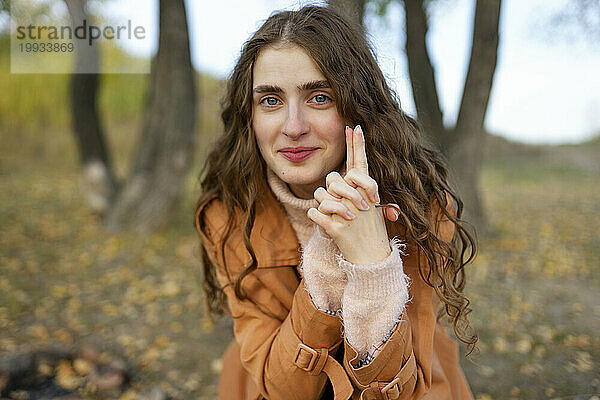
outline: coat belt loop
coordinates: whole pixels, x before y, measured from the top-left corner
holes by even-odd
[[[348,400],[352,395],[353,391],[353,387],[343,367],[329,354],[329,350],[326,348],[315,350],[299,341],[294,359],[294,364],[305,371],[312,375],[317,375],[323,372],[327,375],[332,384],[335,400]]]
[[[408,381],[416,369],[416,363],[414,353],[411,353],[411,355],[398,373],[391,382],[379,382],[377,381],[373,382],[361,392],[361,400],[377,399],[390,400],[394,400],[399,398],[404,384]]]

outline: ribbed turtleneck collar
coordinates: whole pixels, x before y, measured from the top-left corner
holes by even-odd
[[[312,207],[318,207],[317,201],[313,199],[303,199],[299,198],[292,193],[287,183],[280,179],[271,169],[267,167],[267,180],[275,196],[283,206],[290,222],[296,233],[299,243],[303,247],[313,233],[314,228],[314,224],[308,217],[306,213]]]
[[[267,179],[270,186],[277,198],[282,204],[287,205],[300,210],[307,211],[312,207],[317,207],[318,205],[317,201],[313,199],[302,199],[294,195],[291,191],[287,183],[282,180],[269,168],[267,168]]]
[[[302,248],[313,233],[314,229],[314,223],[308,217],[306,213],[312,207],[317,208],[318,204],[316,200],[312,199],[303,199],[299,198],[292,193],[287,183],[282,180],[271,169],[267,167],[267,181],[277,199],[283,206],[287,214],[291,224],[295,231]],[[339,172],[343,175],[345,172],[345,167]]]

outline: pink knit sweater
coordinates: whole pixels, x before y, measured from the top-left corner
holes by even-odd
[[[338,315],[342,318],[346,340],[359,354],[359,362],[355,367],[365,366],[375,357],[395,329],[409,298],[408,288],[409,278],[403,271],[401,255],[405,255],[405,246],[396,238],[390,239],[391,254],[383,261],[362,265],[353,264],[344,259],[335,242],[322,232],[320,228],[310,220],[306,214],[309,208],[319,206],[315,199],[300,199],[293,194],[286,183],[279,178],[271,169],[267,169],[267,180],[273,192],[284,208],[300,242],[302,253],[300,269],[305,281],[305,287],[317,308],[326,313]]]

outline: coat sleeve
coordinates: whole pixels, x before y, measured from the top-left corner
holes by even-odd
[[[403,258],[404,270],[411,280],[409,292],[410,299],[395,329],[381,350],[369,364],[356,368],[359,359],[357,351],[344,339],[344,367],[356,389],[354,398],[369,399],[403,399],[421,398],[431,387],[432,380],[433,342],[436,325],[436,311],[433,305],[437,296],[432,288],[421,278],[418,265],[421,263],[423,270],[427,271],[427,260],[423,253],[416,246],[409,243],[406,249],[407,256]],[[447,242],[451,241],[454,234],[454,224],[442,214],[439,208],[434,207],[436,232],[439,238]],[[447,196],[448,205],[451,199]],[[448,208],[452,212],[452,205]]]
[[[350,398],[353,389],[344,369],[333,357],[341,344],[341,319],[335,315],[330,315],[317,309],[311,300],[303,281],[295,288],[282,288],[294,294],[291,304],[283,304],[279,295],[282,291],[271,274],[289,273],[295,275],[294,266],[258,269],[244,278],[241,285],[249,298],[242,300],[236,297],[231,283],[246,266],[239,254],[240,246],[245,249],[240,237],[241,233],[235,230],[226,244],[224,254],[220,250],[220,234],[224,208],[218,200],[208,205],[204,214],[204,229],[197,228],[208,255],[217,270],[217,278],[226,295],[234,326],[234,335],[240,347],[241,363],[255,382],[262,395],[269,399],[318,399],[324,390],[328,377],[332,381],[337,400]],[[227,272],[223,266],[226,259]]]

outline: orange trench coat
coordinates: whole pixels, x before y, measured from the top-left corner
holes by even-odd
[[[459,364],[457,342],[447,336],[446,329],[436,319],[439,300],[434,290],[423,281],[418,271],[418,261],[427,265],[426,259],[414,244],[407,243],[407,256],[403,258],[404,271],[411,279],[409,290],[411,298],[399,324],[376,358],[367,365],[357,369],[350,364],[357,359],[357,353],[341,336],[342,321],[339,317],[319,311],[312,302],[298,268],[301,255],[297,238],[284,210],[271,191],[267,190],[257,205],[255,221],[250,240],[258,262],[258,268],[241,282],[251,300],[238,300],[230,285],[225,290],[229,307],[234,317],[234,339],[224,355],[219,386],[219,399],[250,399],[331,399],[350,399],[473,399]],[[212,261],[217,267],[217,277],[222,287],[229,282],[223,263],[220,247],[228,213],[223,203],[214,196],[199,206],[196,216],[196,227]],[[238,213],[232,234],[225,247],[224,257],[232,280],[251,263],[251,258],[244,245],[241,232],[245,219]],[[453,236],[454,224],[439,217],[438,236],[449,242]],[[404,239],[402,225],[386,221],[389,236]]]

